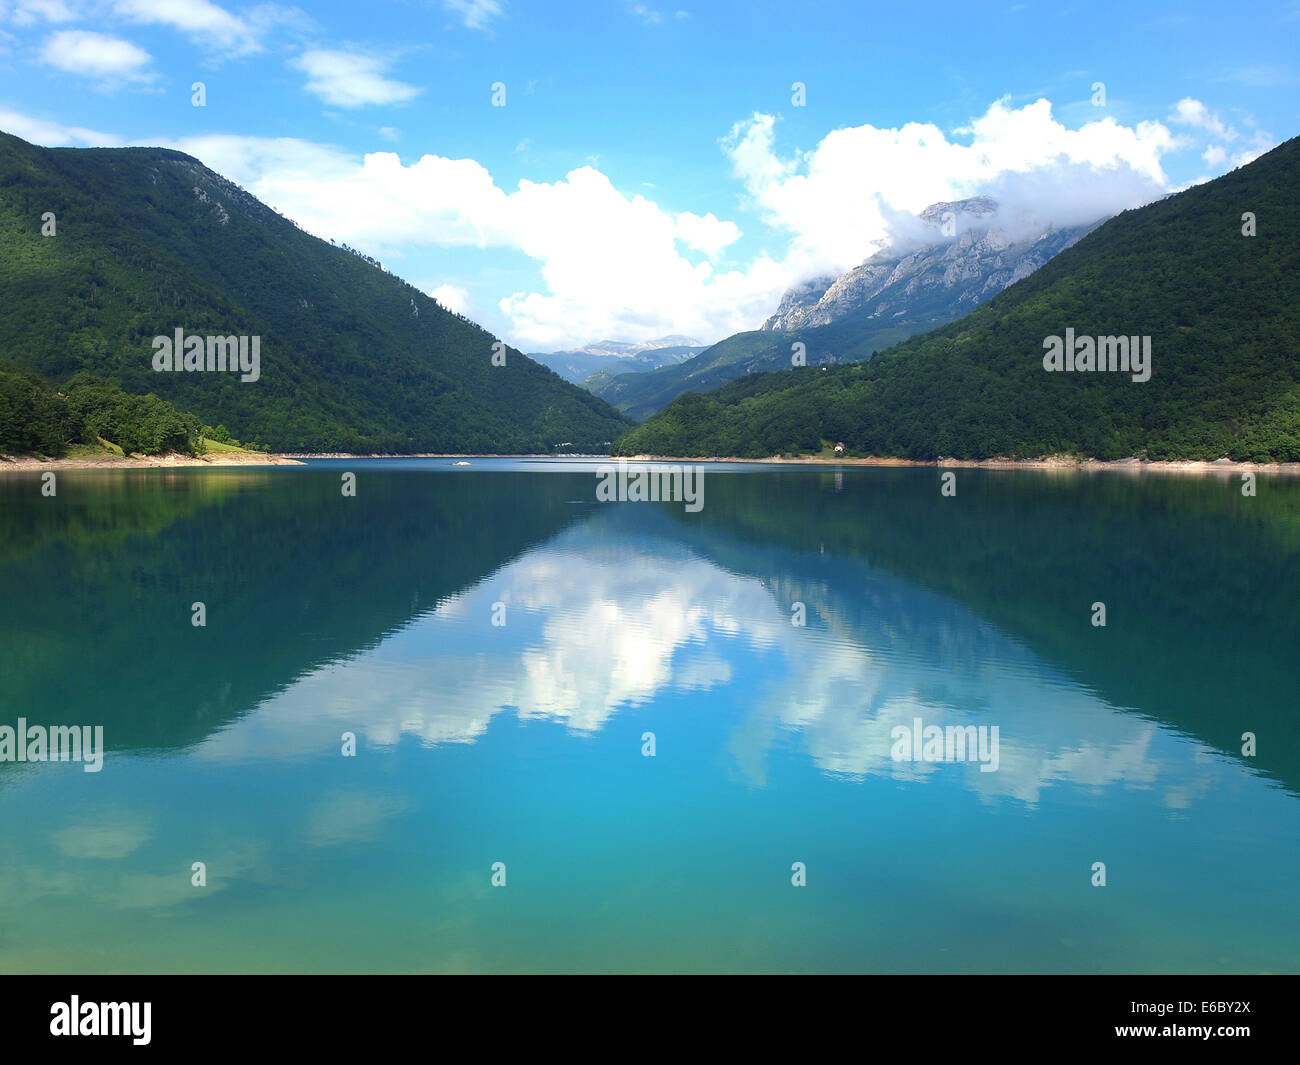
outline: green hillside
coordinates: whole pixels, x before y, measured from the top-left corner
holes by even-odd
[[[1114,218],[1026,278],[958,321],[903,342],[863,363],[749,376],[706,395],[685,395],[618,441],[620,454],[757,456],[819,450],[826,441],[843,441],[850,454],[932,459],[1072,454],[1102,458],[1300,460],[1300,139],[1293,139],[1231,174]],[[1143,383],[1122,372],[1047,372],[1043,366],[1045,340],[1071,329],[1079,337],[1150,336],[1153,373]],[[1257,236],[1243,236],[1243,213],[1256,218]]]
[[[503,366],[492,364],[494,337],[358,253],[315,238],[189,156],[164,149],[44,149],[0,133],[0,361],[27,367],[58,383],[84,370],[117,382],[130,395],[152,394],[239,438],[273,450],[527,452],[600,450],[627,426],[607,404],[509,348]],[[260,378],[245,382],[232,372],[154,372],[152,339],[179,329],[189,336],[260,336]],[[55,235],[42,235],[45,213],[54,214]]]
[[[753,330],[728,337],[688,361],[645,373],[594,376],[584,383],[593,393],[636,421],[644,421],[686,392],[705,392],[747,375],[787,369],[791,364],[793,342],[803,342],[808,366],[866,359],[893,343],[948,320],[950,316],[938,312],[884,326],[874,322],[864,323],[856,318],[793,332]]]

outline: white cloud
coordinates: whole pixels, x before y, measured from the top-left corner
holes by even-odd
[[[272,25],[282,22],[301,23],[304,16],[295,9],[281,7],[267,3],[253,9],[244,16],[238,16],[207,0],[114,0],[113,11],[118,16],[134,23],[167,26],[188,36],[200,45],[215,49],[231,56],[242,56],[263,50],[262,38]]]
[[[111,147],[123,146],[127,141],[117,135],[80,127],[71,127],[38,119],[13,111],[0,109],[0,129],[32,143],[48,146],[88,146]]]
[[[491,20],[504,14],[504,6],[501,0],[444,0],[444,8],[459,18],[467,28],[486,30]]]
[[[958,134],[970,137],[968,145],[952,140],[933,124],[910,123],[900,128],[854,127],[832,131],[813,150],[783,159],[775,149],[775,118],[761,113],[735,125],[722,143],[754,204],[769,224],[791,233],[794,245],[786,263],[802,275],[850,269],[891,236],[898,213],[915,214],[931,204],[990,193],[1021,215],[1030,215],[1040,223],[1077,224],[1152,200],[1168,189],[1160,157],[1174,146],[1174,138],[1163,124],[1147,121],[1128,128],[1107,117],[1071,131],[1052,117],[1050,101],[1043,99],[1015,110],[1002,99]]]
[[[468,291],[464,288],[448,284],[443,284],[430,291],[429,295],[442,306],[459,314],[468,315],[474,307]]]
[[[307,89],[330,105],[346,108],[402,103],[411,100],[421,91],[418,87],[384,77],[384,72],[389,63],[387,59],[359,53],[334,50],[313,49],[305,52],[290,64],[308,74]]]
[[[1215,138],[1230,143],[1236,141],[1240,135],[1235,127],[1223,122],[1218,113],[1210,111],[1203,102],[1187,97],[1178,101],[1170,115],[1171,121],[1192,128],[1204,130]],[[1210,145],[1205,148],[1202,158],[1208,166],[1220,166],[1227,159],[1234,169],[1247,164],[1277,145],[1272,135],[1262,130],[1256,129],[1250,139],[1250,146],[1229,155],[1226,148],[1221,145]],[[1248,126],[1253,126],[1255,122],[1247,116],[1245,120]]]
[[[1277,145],[1270,134],[1260,131],[1255,134],[1252,147],[1233,154],[1231,158],[1231,166],[1235,168],[1247,165]]]
[[[718,220],[711,212],[701,217],[690,212],[684,212],[676,216],[675,223],[676,238],[690,247],[702,252],[711,258],[716,258],[723,248],[735,242],[741,235],[740,229],[732,222]]]
[[[1182,125],[1205,130],[1221,140],[1232,141],[1238,136],[1237,131],[1229,126],[1225,125],[1218,114],[1210,111],[1203,102],[1186,96],[1175,105],[1170,114],[1170,121]]]
[[[518,191],[507,196],[495,221],[515,246],[540,263],[548,294],[517,292],[500,301],[501,309],[524,339],[540,345],[565,343],[599,335],[644,339],[670,332],[719,337],[742,327],[778,296],[782,282],[773,271],[717,273],[708,257],[740,236],[738,227],[710,216],[671,212],[638,194],[629,197],[615,188],[607,176],[589,165],[570,172],[562,180],[550,183],[519,182]],[[706,257],[684,255],[675,244],[679,239]]]
[[[28,26],[40,21],[52,23],[62,23],[74,20],[78,15],[62,0],[20,0],[9,10],[9,19],[15,26]],[[0,17],[5,14],[4,9],[0,7]]]
[[[67,30],[54,33],[49,37],[41,51],[41,59],[45,64],[74,75],[100,79],[105,88],[123,81],[147,82],[155,76],[146,70],[152,59],[148,52],[125,40],[104,34],[80,30]]]

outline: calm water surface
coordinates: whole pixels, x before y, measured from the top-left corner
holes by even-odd
[[[937,470],[706,467],[704,505],[596,502],[594,462],[348,460],[299,468],[61,472],[56,498],[42,498],[36,475],[0,476],[0,723],[102,724],[107,752],[101,773],[70,764],[0,762],[0,972],[399,971],[1293,972],[1300,968],[1300,654],[1300,482],[1261,477],[1256,498],[1242,498],[1237,479],[958,470],[956,498],[941,497]],[[998,763],[896,761],[893,729],[924,725],[998,727]],[[341,472],[357,473],[356,498],[341,495]],[[192,885],[192,863],[206,863],[207,886]],[[191,625],[192,603],[205,604],[207,626]],[[1106,603],[1107,626],[1092,625],[1093,603]]]

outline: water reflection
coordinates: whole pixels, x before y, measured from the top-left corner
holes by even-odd
[[[787,572],[765,583],[693,554],[671,539],[656,540],[629,525],[630,516],[597,514],[422,615],[372,650],[314,670],[197,747],[206,760],[279,759],[325,754],[350,730],[372,748],[392,747],[408,735],[428,745],[479,742],[497,715],[556,721],[576,733],[596,733],[622,710],[651,704],[670,693],[700,692],[700,713],[710,713],[736,677],[762,677],[760,698],[737,709],[727,750],[751,784],[764,785],[766,756],[772,745],[794,743],[824,772],[850,778],[879,776],[916,783],[952,776],[984,798],[1009,798],[1033,806],[1045,788],[1064,781],[1096,790],[1117,786],[1158,789],[1166,806],[1179,810],[1246,769],[1197,742],[1106,701],[957,603],[846,559],[833,576],[809,581]],[[893,730],[919,720],[944,726],[999,726],[1000,748],[997,772],[982,772],[976,760],[955,764],[896,760],[891,754]],[[795,627],[787,598],[798,594],[809,624]]]

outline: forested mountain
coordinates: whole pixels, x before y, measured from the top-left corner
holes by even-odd
[[[931,459],[1041,456],[1058,452],[1109,459],[1128,457],[1300,461],[1300,139],[1294,139],[1223,177],[1113,218],[1023,280],[958,321],[896,345],[866,363],[749,376],[707,395],[685,395],[620,440],[621,454],[762,456],[819,449],[843,441],[849,454]],[[1099,337],[1150,338],[1150,379],[1129,372],[1046,370],[1054,338],[1073,339],[1080,356],[1100,352]]]
[[[0,133],[0,360],[36,371],[58,385],[84,370],[117,383],[130,395],[152,394],[251,443],[279,451],[308,450],[375,452],[540,452],[601,449],[627,426],[609,406],[512,349],[498,348],[494,366],[494,337],[352,249],[313,237],[192,157],[165,149],[44,149]],[[186,337],[260,337],[260,366],[256,381],[228,371],[155,372],[153,338],[174,336],[178,328]]]

